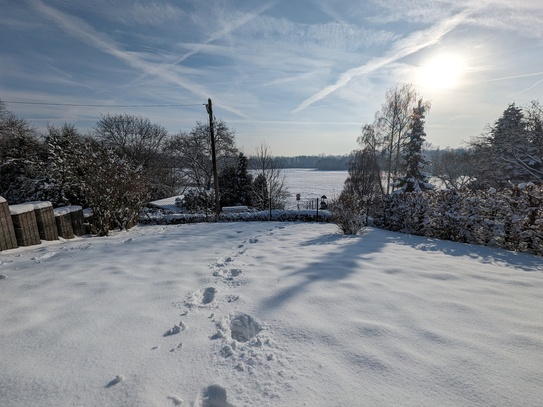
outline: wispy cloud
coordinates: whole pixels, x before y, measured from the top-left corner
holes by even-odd
[[[330,85],[303,101],[293,112],[297,112],[304,109],[348,84],[353,78],[371,73],[391,63],[437,43],[440,39],[464,21],[470,13],[469,11],[463,11],[455,16],[424,30],[414,32],[394,45],[393,49],[381,57],[374,58],[362,66],[350,69],[343,73],[334,84]]]
[[[114,43],[105,35],[98,32],[85,22],[78,18],[64,13],[45,4],[40,0],[30,0],[29,3],[39,12],[54,22],[68,34],[103,52],[113,56],[134,68],[146,74],[158,77],[163,80],[181,87],[190,92],[202,100],[206,100],[209,96],[209,91],[201,86],[189,81],[171,70],[163,69],[163,65],[148,62],[140,58],[137,54],[125,51]],[[221,106],[225,109],[242,117],[246,117],[243,113],[234,108],[227,106]]]
[[[111,13],[111,6],[103,13],[105,17],[108,17],[114,21],[124,24],[131,24],[135,23],[152,26],[158,26],[164,24],[173,24],[173,22],[182,18],[185,14],[182,9],[165,2],[150,2],[142,3],[137,2],[126,6],[119,10],[121,12]]]
[[[247,30],[244,34],[253,36],[257,38],[263,38],[268,39],[272,38],[282,42],[287,41],[291,44],[299,44],[305,47],[312,44],[332,49],[355,50],[365,47],[387,44],[394,40],[397,36],[393,33],[385,30],[374,30],[343,22],[334,21],[317,24],[302,24],[286,20],[268,16],[264,16],[247,25]]]
[[[181,63],[190,57],[198,53],[208,45],[213,42],[218,40],[244,25],[275,5],[278,1],[273,1],[262,5],[248,12],[243,13],[239,13],[235,16],[231,16],[227,19],[223,18],[221,19],[223,26],[214,32],[203,42],[195,46],[189,51],[176,60],[175,64]]]

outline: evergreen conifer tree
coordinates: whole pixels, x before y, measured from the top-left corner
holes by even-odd
[[[433,189],[433,187],[429,182],[428,177],[423,171],[424,167],[427,163],[423,154],[422,148],[426,135],[424,128],[425,120],[425,113],[428,107],[422,104],[422,99],[420,99],[417,107],[413,109],[413,113],[411,117],[411,127],[403,155],[406,167],[406,174],[398,180],[397,185],[399,188],[399,192],[408,192],[421,191]]]
[[[253,204],[257,209],[262,210],[266,209],[269,204],[269,193],[267,185],[267,181],[265,175],[261,172],[255,179],[253,189]]]
[[[236,194],[238,202],[242,205],[251,206],[252,204],[252,196],[253,182],[252,175],[248,171],[248,159],[243,153],[239,153],[236,174],[236,180],[235,184]]]

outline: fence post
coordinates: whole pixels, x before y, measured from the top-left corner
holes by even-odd
[[[12,221],[11,214],[7,201],[2,197],[0,197],[0,251],[5,250],[16,248],[18,247],[17,241]]]

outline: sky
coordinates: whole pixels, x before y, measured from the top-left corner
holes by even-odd
[[[0,0],[0,97],[8,110],[45,130],[48,124],[74,123],[83,133],[91,130],[102,114],[127,113],[146,117],[175,134],[192,130],[197,121],[209,120],[204,105],[211,97],[214,114],[236,132],[237,145],[248,155],[265,142],[275,155],[347,154],[356,147],[362,125],[372,123],[385,98],[386,91],[397,84],[412,83],[422,97],[433,104],[426,121],[427,141],[437,147],[458,147],[485,131],[486,126],[496,121],[511,102],[525,107],[533,100],[539,100],[543,87],[543,3],[539,0],[477,0],[370,0],[361,2],[342,0],[209,1],[17,0]]]

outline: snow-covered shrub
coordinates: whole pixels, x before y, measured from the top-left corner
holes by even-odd
[[[167,130],[161,125],[152,123],[148,118],[127,114],[108,114],[101,116],[92,131],[92,135],[106,148],[112,150],[120,157],[135,167],[143,167],[142,175],[149,186],[149,192],[152,199],[160,199],[174,194],[177,189],[179,181],[166,145],[169,138]]]
[[[76,205],[87,206],[88,204],[84,192],[84,178],[85,172],[83,169],[86,164],[85,140],[72,124],[64,124],[62,127],[48,126],[48,133],[45,139],[47,146],[48,156],[47,160],[46,181],[43,186],[42,191],[44,200],[50,201],[54,207],[63,206]]]
[[[337,199],[333,200],[329,205],[329,209],[332,214],[333,223],[334,221],[345,235],[355,235],[365,228],[365,222],[363,213],[363,209],[354,195],[349,193],[344,190]]]
[[[213,193],[214,192],[206,190],[200,189],[192,189],[185,192],[182,200],[182,204],[186,211],[190,213],[195,213],[214,212],[215,204]]]
[[[47,153],[45,146],[39,139],[39,135],[34,127],[24,119],[20,119],[5,109],[5,105],[0,99],[0,194],[11,204],[21,203],[31,200],[44,200],[40,192],[44,182],[45,164]]]
[[[144,177],[142,167],[135,168],[128,162],[122,159],[113,151],[105,149],[89,139],[85,144],[86,152],[85,171],[82,177],[83,192],[88,203],[93,212],[92,216],[89,220],[96,232],[101,235],[107,235],[110,229],[127,229],[133,227],[139,221],[139,212],[149,197],[149,187]]]
[[[383,216],[379,218],[377,224],[385,229],[474,244],[491,246],[543,255],[543,186],[537,186],[532,183],[525,183],[512,188],[498,190],[494,189],[471,191],[434,191],[394,194],[385,197]]]
[[[270,218],[270,210],[258,211],[249,211],[251,212],[221,214],[217,220],[221,222],[261,222],[265,221],[286,222],[332,222],[332,215],[330,211],[326,210],[323,211],[319,210],[318,218],[315,210],[272,210]],[[183,224],[215,221],[216,217],[206,215],[202,213],[197,213],[191,214],[187,213],[179,214],[159,214],[155,212],[151,215],[145,212],[140,219],[140,223],[145,224]]]

